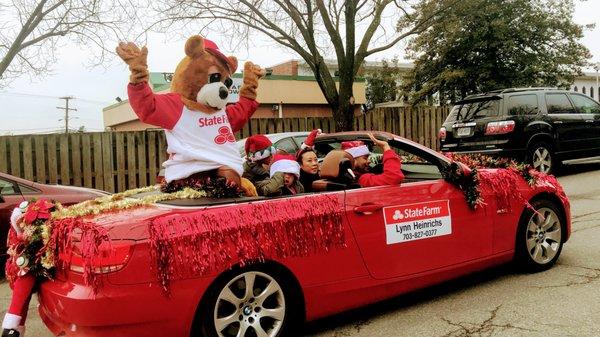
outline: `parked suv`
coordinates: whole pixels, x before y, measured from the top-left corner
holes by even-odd
[[[512,88],[470,96],[455,104],[439,132],[442,152],[475,153],[504,156],[526,161],[542,172],[553,173],[563,161],[596,156],[600,155],[600,104],[587,96],[574,92],[549,88]]]

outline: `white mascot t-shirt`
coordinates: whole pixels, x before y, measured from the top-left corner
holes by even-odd
[[[182,114],[173,128],[165,131],[168,147],[167,151],[170,155],[169,159],[162,164],[165,169],[165,178],[167,182],[188,177],[194,173],[208,171],[227,165],[241,175],[243,174],[243,163],[226,111],[222,109],[214,113],[207,113],[190,110],[184,106]]]

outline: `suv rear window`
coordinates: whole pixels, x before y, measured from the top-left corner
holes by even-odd
[[[499,112],[499,99],[495,98],[495,99],[486,100],[474,102],[467,102],[463,104],[457,105],[454,106],[447,119],[447,121],[466,121],[478,119],[487,117],[491,117],[498,116]]]
[[[509,114],[517,116],[520,115],[534,115],[538,113],[539,109],[537,95],[533,94],[529,94],[525,95],[520,95],[512,96],[508,98],[508,107],[507,109]]]

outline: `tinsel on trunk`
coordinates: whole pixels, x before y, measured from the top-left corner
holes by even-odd
[[[315,195],[284,200],[256,202],[241,206],[231,206],[162,217],[153,220],[149,225],[150,245],[158,279],[167,294],[172,280],[187,277],[197,277],[228,268],[235,264],[243,265],[255,261],[307,256],[320,252],[326,252],[332,249],[345,247],[345,239],[343,223],[343,207],[336,197],[324,195]]]
[[[559,197],[566,202],[567,198],[561,186],[554,176],[548,175],[537,171],[527,164],[517,162],[513,159],[493,157],[479,154],[459,154],[449,153],[445,155],[453,161],[443,173],[444,178],[461,189],[464,193],[466,201],[472,210],[484,204],[483,195],[495,195],[498,210],[511,211],[511,201],[515,200],[528,206],[528,202],[517,188],[521,179],[525,180],[529,186],[546,187],[556,192]],[[493,168],[498,170],[492,172],[483,170],[485,168]]]

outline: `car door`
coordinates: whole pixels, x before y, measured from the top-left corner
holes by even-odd
[[[545,98],[547,109],[547,117],[549,122],[554,127],[557,139],[557,152],[570,152],[585,149],[589,147],[584,136],[586,127],[586,123],[582,117],[573,106],[566,93],[546,93]]]
[[[570,93],[569,95],[575,107],[584,120],[586,126],[584,130],[584,136],[596,153],[600,150],[600,104],[592,99],[584,95],[574,93]]]
[[[19,190],[18,184],[10,180],[0,178],[0,248],[1,250],[0,255],[6,254],[6,240],[10,226],[10,216],[14,208],[18,206],[24,199]]]
[[[394,186],[385,186],[348,190],[346,196],[346,210],[349,221],[370,274],[377,279],[384,279],[404,276],[441,268],[465,262],[492,254],[493,223],[482,206],[473,212],[468,206],[462,191],[441,179],[409,182]]]

